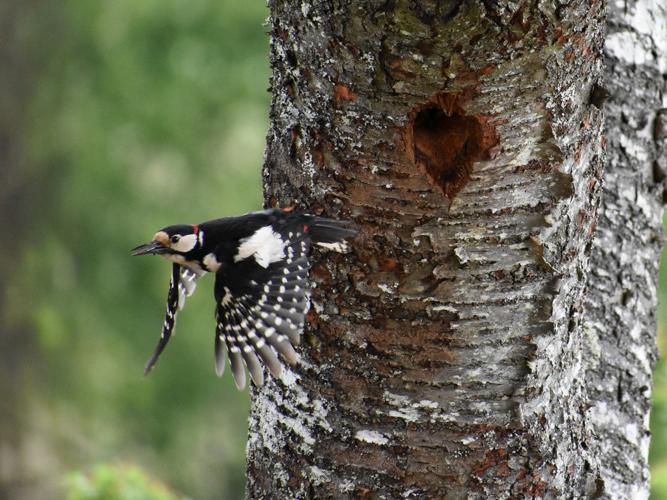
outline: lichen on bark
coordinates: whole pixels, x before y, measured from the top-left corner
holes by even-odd
[[[585,416],[598,439],[591,442],[599,473],[599,488],[605,495],[617,498],[649,498],[648,458],[649,432],[648,425],[653,369],[657,354],[655,343],[658,265],[662,242],[662,217],[667,167],[667,137],[660,132],[667,106],[667,4],[650,0],[610,2],[605,50],[607,67],[604,85],[611,97],[603,105],[606,117],[607,157],[603,194],[591,256],[591,271],[587,274],[584,331],[588,340],[586,378],[589,403]]]
[[[272,101],[264,174],[266,200],[271,204],[298,204],[311,211],[356,220],[362,231],[349,255],[315,254],[312,275],[316,286],[298,367],[254,392],[248,451],[248,498],[318,498],[355,496],[372,498],[576,496],[604,492],[605,471],[596,452],[600,436],[588,418],[591,332],[585,325],[590,255],[600,199],[604,160],[603,114],[590,100],[602,77],[605,14],[603,2],[415,2],[386,0],[357,2],[270,1]]]

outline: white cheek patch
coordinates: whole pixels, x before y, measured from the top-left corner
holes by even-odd
[[[249,237],[241,239],[237,254],[234,257],[234,261],[238,262],[254,255],[255,259],[260,266],[266,268],[272,263],[282,260],[285,256],[284,249],[287,243],[281,239],[280,234],[274,232],[271,226],[266,226],[261,228]]]
[[[190,235],[182,236],[177,243],[171,243],[171,248],[179,252],[186,253],[193,249],[197,243],[197,236],[194,234],[188,234]]]

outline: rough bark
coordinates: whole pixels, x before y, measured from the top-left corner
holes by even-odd
[[[363,231],[350,255],[316,255],[312,275],[316,284],[299,367],[254,392],[248,448],[248,498],[317,498],[357,496],[371,498],[576,496],[604,494],[611,485],[604,455],[609,438],[599,433],[600,420],[591,417],[589,391],[606,397],[605,388],[590,381],[592,327],[584,319],[587,300],[585,291],[598,290],[588,274],[603,168],[603,121],[596,90],[603,74],[604,2],[424,1],[389,0],[339,2],[270,2],[272,84],[273,100],[264,174],[267,202],[282,205],[297,203],[313,211],[356,220]],[[604,367],[626,358],[626,352],[598,353],[595,376],[604,377]],[[652,353],[651,324],[636,341]],[[649,289],[645,314],[651,316],[654,296]],[[654,229],[659,208],[646,212]],[[645,464],[638,460],[641,482],[645,489]],[[641,283],[655,287],[654,274]]]
[[[662,206],[665,200],[665,180],[667,173],[667,97],[665,85],[667,77],[667,3],[649,0],[610,2],[606,43],[607,67],[605,85],[611,95],[604,107],[606,119],[607,157],[602,200],[591,258],[591,271],[587,278],[587,294],[584,330],[589,340],[587,386],[590,402],[587,414],[596,435],[593,455],[599,459],[601,489],[611,498],[648,498],[648,477],[649,415],[653,368],[657,354],[655,344],[656,322],[656,291],[660,253],[662,245]]]

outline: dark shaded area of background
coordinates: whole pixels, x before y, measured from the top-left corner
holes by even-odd
[[[229,0],[117,0],[113,2],[25,0],[7,0],[0,7],[0,223],[3,228],[0,321],[0,498],[25,499],[242,498],[248,394],[237,392],[228,373],[222,380],[214,376],[212,351],[214,328],[211,277],[205,278],[178,319],[177,333],[150,377],[142,377],[142,368],[159,335],[170,267],[158,258],[130,259],[129,249],[146,240],[160,227],[174,223],[192,223],[261,207],[261,166],[269,103],[268,39],[262,24],[267,13],[264,3]],[[667,365],[661,361],[657,368],[651,457],[655,498],[667,498]],[[667,301],[667,275],[663,269],[661,302]],[[667,309],[660,309],[661,326],[666,324]]]

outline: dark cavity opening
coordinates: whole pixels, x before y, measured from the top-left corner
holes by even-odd
[[[494,127],[489,124],[486,117],[465,115],[461,109],[452,103],[452,99],[441,99],[435,101],[449,104],[442,107],[435,103],[428,105],[415,114],[411,124],[411,134],[412,144],[408,143],[408,155],[418,167],[424,171],[430,183],[438,187],[446,197],[451,199],[468,182],[474,162],[491,158],[490,149],[499,142]]]

